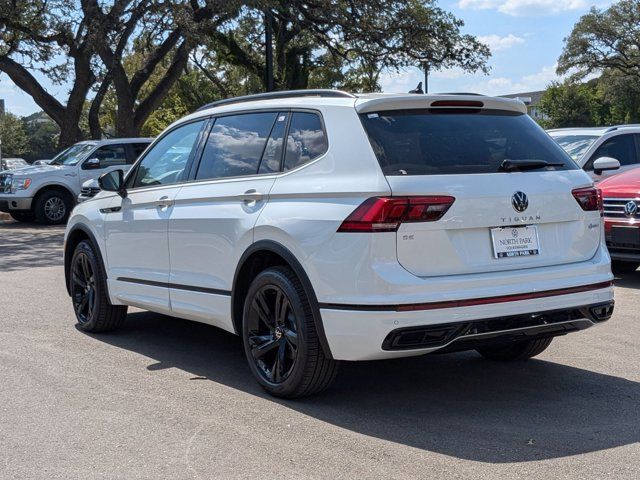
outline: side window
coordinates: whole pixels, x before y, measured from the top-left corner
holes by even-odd
[[[288,117],[288,113],[279,113],[275,123],[273,126],[263,153],[258,174],[280,172],[284,141],[284,137],[286,129]]]
[[[206,121],[199,121],[184,125],[173,130],[158,141],[137,166],[136,171],[133,175],[134,179],[129,185],[131,177],[128,178],[127,184],[133,188],[149,186],[173,184],[181,181],[189,158],[197,142],[200,130]]]
[[[286,151],[284,165],[284,170],[289,170],[294,168],[318,157],[325,153],[328,147],[327,139],[319,115],[314,113],[298,112],[294,112],[292,116],[287,139]]]
[[[107,145],[97,149],[94,153],[90,155],[90,158],[98,158],[100,162],[100,168],[105,168],[113,166],[122,165],[126,165],[126,147],[123,145]]]
[[[278,114],[275,112],[236,115],[221,117],[217,119],[208,137],[196,176],[197,180],[250,175],[255,175],[258,171],[259,166],[267,140]]]
[[[148,143],[132,143],[131,145],[133,156],[135,158],[133,158],[131,163],[134,163],[140,156],[149,145]]]
[[[596,151],[585,166],[585,170],[592,170],[594,161],[602,157],[610,157],[619,161],[621,166],[630,165],[637,163],[635,142],[632,134],[624,134],[615,136],[605,141]]]

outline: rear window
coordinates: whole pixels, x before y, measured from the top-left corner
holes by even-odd
[[[432,110],[412,110],[390,111],[362,114],[361,119],[385,175],[428,175],[498,173],[503,160],[544,160],[550,163],[558,163],[562,166],[545,167],[549,170],[572,170],[578,168],[568,155],[526,114],[489,110]]]

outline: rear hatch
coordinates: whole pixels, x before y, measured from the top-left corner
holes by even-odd
[[[430,196],[453,197],[452,203],[441,218],[401,222],[397,230],[397,254],[399,263],[414,275],[427,276],[476,273],[546,266],[585,261],[593,257],[599,245],[601,232],[600,201],[587,176],[553,140],[518,106],[507,104],[505,108],[486,108],[481,96],[473,101],[431,102],[430,107],[385,109],[384,103],[360,110],[361,119],[394,197],[422,197],[428,204]]]

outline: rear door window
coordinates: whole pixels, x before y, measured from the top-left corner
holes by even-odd
[[[436,111],[427,109],[391,111],[362,114],[361,119],[380,164],[385,175],[428,175],[496,173],[504,160],[542,160],[561,165],[546,168],[552,170],[572,170],[578,168],[565,151],[544,132],[528,115],[494,110],[462,111],[449,109]]]
[[[278,115],[278,112],[266,112],[234,115],[217,118],[213,127],[209,133],[196,176],[197,180],[253,175],[257,174],[267,141]]]
[[[287,141],[286,151],[284,163],[284,170],[289,170],[297,167],[322,155],[327,151],[328,145],[322,122],[318,114],[307,112],[294,112],[292,115]]]

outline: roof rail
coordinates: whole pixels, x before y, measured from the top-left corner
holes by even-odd
[[[605,133],[607,133],[618,130],[620,128],[634,128],[632,127],[640,128],[640,124],[622,124],[624,125],[619,125],[610,127],[605,130]]]
[[[337,98],[356,98],[353,94],[339,90],[329,89],[308,89],[304,90],[294,90],[270,92],[241,96],[215,101],[199,108],[195,111],[200,111],[211,108],[238,103],[266,100],[302,97],[314,97]]]

